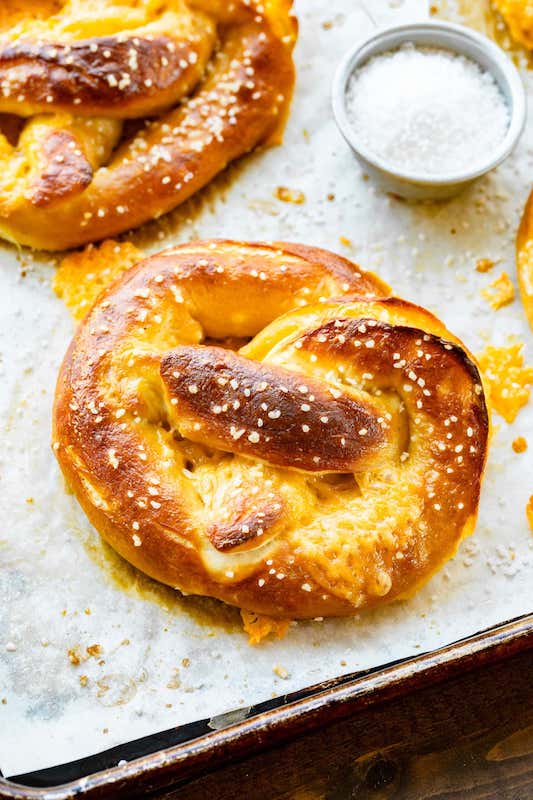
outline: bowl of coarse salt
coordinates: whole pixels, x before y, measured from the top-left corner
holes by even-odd
[[[482,35],[456,24],[433,22],[398,26],[378,33],[351,50],[342,61],[336,73],[333,88],[333,109],[338,126],[365,170],[379,181],[386,191],[411,200],[441,199],[453,196],[504,161],[517,144],[525,125],[526,113],[525,91],[517,69],[497,45]]]

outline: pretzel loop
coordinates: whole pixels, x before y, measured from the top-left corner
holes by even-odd
[[[59,11],[40,18],[30,8],[22,21],[18,21],[8,2],[4,18],[0,9],[0,183],[0,236],[19,243],[46,249],[62,249],[116,234],[173,209],[212,179],[234,159],[275,137],[283,124],[295,79],[291,56],[297,25],[290,12],[291,0],[236,0],[232,3],[191,0],[93,0],[89,3],[62,0]]]

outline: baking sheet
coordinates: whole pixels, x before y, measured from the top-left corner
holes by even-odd
[[[532,610],[533,540],[523,511],[533,488],[533,402],[510,427],[498,417],[476,533],[461,546],[457,557],[412,600],[348,620],[300,623],[283,639],[251,649],[234,613],[213,602],[184,599],[138,575],[102,544],[65,488],[50,448],[50,413],[57,370],[73,330],[73,321],[51,289],[54,260],[0,247],[0,413],[3,427],[0,465],[0,766],[5,775],[18,774],[79,758],[141,736],[267,699],[326,679],[426,651]],[[336,249],[378,273],[402,296],[429,306],[476,352],[488,342],[503,344],[512,333],[525,342],[526,359],[533,364],[533,343],[519,300],[495,313],[479,293],[503,268],[514,278],[514,235],[533,175],[533,118],[518,150],[504,166],[458,200],[442,205],[413,206],[388,198],[365,179],[333,123],[329,102],[330,83],[337,60],[358,36],[370,34],[374,25],[423,19],[429,13],[425,0],[372,0],[370,18],[354,0],[295,0],[301,31],[297,52],[298,85],[284,146],[248,158],[187,207],[130,237],[148,251],[193,237],[281,238]],[[280,184],[305,193],[303,205],[284,204],[274,197]],[[499,262],[492,274],[476,273],[475,260],[487,257]],[[519,434],[529,439],[530,451],[515,455],[510,444]],[[532,75],[523,75],[533,98]]]

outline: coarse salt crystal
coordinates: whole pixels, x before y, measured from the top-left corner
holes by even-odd
[[[360,142],[368,151],[403,172],[432,176],[456,174],[483,167],[504,139],[509,125],[509,110],[504,97],[492,75],[469,58],[443,49],[418,47],[408,43],[397,50],[373,57],[351,76],[346,98],[348,116]]]

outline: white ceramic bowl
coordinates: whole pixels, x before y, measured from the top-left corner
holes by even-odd
[[[339,129],[366,171],[376,179],[386,191],[413,200],[443,199],[457,194],[477,179],[492,170],[505,160],[515,147],[524,129],[526,118],[526,96],[520,76],[514,64],[497,45],[487,38],[465,27],[449,23],[431,22],[403,25],[385,30],[374,35],[348,52],[337,70],[333,85],[333,110]],[[506,136],[485,163],[473,170],[438,177],[415,173],[404,172],[373,153],[359,141],[357,131],[348,117],[346,103],[348,84],[353,73],[371,58],[382,53],[393,51],[408,43],[415,45],[441,48],[468,57],[492,74],[508,104],[510,115],[510,123]]]

